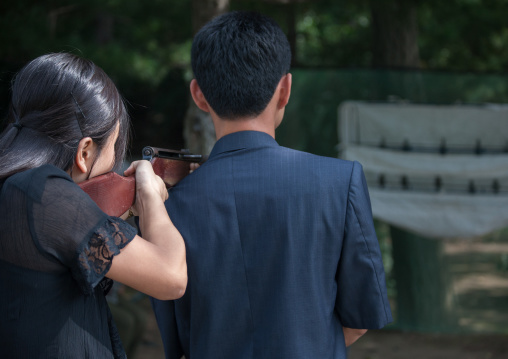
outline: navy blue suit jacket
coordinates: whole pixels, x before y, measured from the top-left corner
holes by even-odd
[[[188,284],[186,293],[181,299],[173,301],[151,300],[165,347],[166,357],[178,359],[183,355],[188,359],[251,359],[346,358],[342,326],[365,329],[382,327],[391,321],[391,313],[387,297],[384,272],[379,246],[374,229],[369,196],[360,163],[318,156],[281,147],[270,135],[260,132],[246,131],[227,135],[217,142],[207,162],[171,190],[166,206],[172,220],[183,236],[186,244],[188,267]]]

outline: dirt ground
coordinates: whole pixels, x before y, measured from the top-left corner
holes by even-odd
[[[350,348],[348,359],[508,359],[508,335],[490,334],[428,334],[385,330],[370,331]],[[142,342],[134,358],[128,359],[163,359],[164,355],[162,343],[155,319],[147,301],[143,300],[141,304],[147,309],[147,328]]]
[[[464,334],[459,335],[453,334],[433,334],[409,333],[387,330],[369,332],[351,347],[348,359],[471,359],[508,359],[508,335]]]

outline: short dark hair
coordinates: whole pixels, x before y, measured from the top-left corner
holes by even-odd
[[[9,124],[0,136],[0,179],[21,171],[47,164],[51,164],[65,171],[72,168],[78,145],[82,138],[89,137],[96,143],[100,152],[119,124],[119,135],[115,145],[115,170],[121,166],[125,155],[130,131],[130,120],[122,98],[113,82],[103,70],[90,61],[69,53],[54,53],[41,56],[28,63],[14,78],[12,86],[12,97],[8,117]]]
[[[220,118],[231,119],[259,115],[268,105],[281,78],[289,72],[291,61],[291,50],[287,38],[275,21],[258,13],[234,11],[218,16],[206,24],[196,35],[192,44],[191,59],[193,72],[197,82],[207,101]]]

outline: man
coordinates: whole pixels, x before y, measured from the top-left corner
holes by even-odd
[[[187,249],[188,281],[187,292],[181,300],[152,302],[168,358],[216,359],[346,358],[346,348],[370,328],[381,328],[392,320],[386,293],[385,280],[379,247],[374,230],[368,194],[361,166],[357,163],[316,156],[279,146],[274,138],[290,96],[292,78],[289,69],[291,56],[289,44],[281,29],[270,19],[255,13],[233,12],[217,17],[202,28],[195,38],[192,47],[192,65],[195,77],[190,86],[192,97],[199,108],[211,114],[218,140],[206,163],[172,189],[166,206],[173,221],[184,237]]]

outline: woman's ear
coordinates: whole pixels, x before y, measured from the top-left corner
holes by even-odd
[[[73,174],[73,178],[77,184],[86,178],[88,173],[91,169],[91,164],[92,166],[94,155],[95,157],[96,145],[90,137],[86,137],[81,139],[78,145],[78,149],[75,157],[74,164],[74,169],[78,172]]]
[[[195,103],[199,109],[206,112],[210,112],[211,109],[202,92],[196,80],[197,79],[193,79],[190,84],[190,89],[191,95]]]

